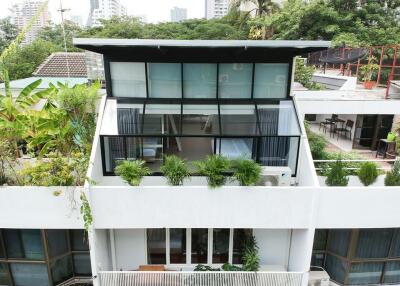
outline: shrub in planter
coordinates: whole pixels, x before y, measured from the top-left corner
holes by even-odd
[[[161,171],[167,179],[169,184],[175,186],[182,185],[184,179],[190,176],[190,173],[186,164],[184,160],[174,155],[168,155],[170,156],[165,156],[163,165],[162,165],[160,169]]]
[[[358,176],[361,182],[362,182],[364,186],[368,186],[374,183],[376,180],[378,176],[379,172],[376,164],[372,162],[366,162],[362,164],[358,172]]]
[[[325,181],[326,185],[331,186],[347,186],[349,178],[348,180],[347,174],[344,168],[343,161],[342,163],[341,158],[339,158],[332,166],[331,164],[331,169],[327,171],[327,177]]]
[[[254,185],[259,182],[261,174],[261,166],[257,163],[254,161],[250,159],[238,159],[233,161],[232,162],[232,166],[234,170],[234,172],[233,177],[237,180],[238,180],[241,186],[250,186]]]
[[[246,271],[258,271],[259,269],[260,258],[258,252],[259,249],[257,243],[256,239],[253,235],[245,240],[244,245],[242,262],[243,264],[243,270]]]
[[[394,164],[391,170],[386,174],[385,181],[385,186],[400,186],[400,160],[397,160]]]
[[[140,160],[130,161],[125,160],[120,163],[115,169],[115,173],[120,176],[122,177],[122,179],[132,186],[138,186],[142,180],[143,176],[149,175],[151,172],[149,168],[145,166],[145,161]]]
[[[209,186],[213,188],[221,186],[225,184],[227,178],[224,173],[229,169],[230,165],[230,161],[226,158],[220,155],[210,155],[212,156],[207,156],[206,160],[194,162],[194,163],[198,170],[198,173],[207,177],[207,181]]]

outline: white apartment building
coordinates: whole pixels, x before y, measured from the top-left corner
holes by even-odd
[[[107,20],[112,18],[114,16],[123,16],[127,15],[126,7],[121,4],[119,0],[92,0],[90,4],[91,4],[90,15],[89,14],[88,25],[91,26],[97,26],[101,25],[100,20],[103,19]]]
[[[11,15],[11,20],[13,24],[17,26],[20,30],[25,27],[31,18],[35,16],[40,8],[44,5],[45,1],[39,0],[25,0],[22,2],[13,4],[10,9]],[[51,16],[46,6],[44,10],[39,16],[33,25],[31,29],[27,32],[25,37],[22,44],[28,44],[35,40],[42,28],[49,25],[51,20]]]
[[[186,8],[174,7],[173,7],[170,12],[171,16],[171,22],[180,22],[187,19],[187,10]]]
[[[206,19],[219,18],[220,18],[228,14],[230,2],[230,0],[205,0],[205,15]]]
[[[103,55],[106,86],[99,108],[98,122],[88,172],[89,182],[81,189],[58,187],[41,188],[19,187],[0,187],[0,285],[69,285],[91,281],[95,286],[151,286],[168,285],[197,286],[244,285],[305,286],[319,276],[313,283],[330,285],[400,284],[400,278],[400,187],[369,186],[327,187],[320,183],[314,165],[303,124],[305,114],[341,114],[400,113],[400,101],[317,95],[313,91],[309,95],[293,90],[293,60],[295,56],[328,48],[331,42],[319,41],[203,41],[108,39],[73,39],[77,47]],[[233,180],[218,188],[208,188],[206,177],[193,175],[180,186],[170,186],[159,170],[166,154],[182,157],[189,163],[218,153],[229,158],[251,158],[263,166],[263,178],[258,186],[240,186]],[[258,272],[234,271],[193,271],[200,264],[218,268],[226,262],[241,267],[244,240],[253,235],[259,247],[260,267]],[[115,166],[122,160],[144,160],[152,172],[137,186],[130,186],[114,173]],[[76,201],[80,191],[85,192],[90,203],[93,217],[88,240],[90,247],[81,244],[83,224]],[[311,266],[323,266],[331,280],[317,274]],[[52,193],[60,188],[63,192],[57,197]]]

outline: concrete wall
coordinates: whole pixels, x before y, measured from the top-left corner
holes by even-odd
[[[321,74],[317,73],[319,74],[314,74],[312,77],[312,81],[319,83],[325,86],[325,88],[329,89],[330,90],[355,90],[356,88],[357,82],[357,78],[355,77],[342,76],[327,74]]]
[[[136,270],[141,265],[146,264],[146,235],[144,229],[120,229],[114,231],[115,240],[116,270]]]
[[[260,261],[260,265],[277,265],[281,266],[287,270],[288,265],[288,261],[290,245],[290,241],[291,231],[286,229],[279,230],[273,229],[254,229],[253,233],[256,238],[259,248]]]

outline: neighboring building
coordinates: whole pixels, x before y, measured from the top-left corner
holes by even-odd
[[[11,15],[11,20],[13,24],[17,26],[20,30],[25,27],[31,18],[34,17],[45,2],[41,0],[24,0],[23,2],[14,4],[10,9]],[[28,44],[35,40],[42,29],[50,24],[51,18],[47,6],[34,23],[31,29],[27,32],[22,44]]]
[[[205,13],[206,19],[219,18],[223,17],[228,14],[229,10],[230,0],[205,0]]]
[[[101,26],[100,20],[102,19],[106,20],[111,19],[114,15],[119,17],[127,15],[127,11],[125,7],[120,2],[120,0],[91,0],[90,5],[90,12],[88,22],[88,26]]]
[[[48,57],[36,70],[32,75],[39,77],[68,77],[83,78],[87,78],[87,74],[86,57],[85,53],[75,52],[67,52],[69,53],[61,52],[55,52]]]
[[[180,22],[187,19],[187,9],[185,8],[173,7],[170,12],[171,14],[171,22]]]
[[[70,17],[70,21],[81,27],[83,26],[83,20],[82,16],[78,15],[71,15]]]

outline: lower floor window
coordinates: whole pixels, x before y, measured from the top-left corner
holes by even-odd
[[[249,229],[147,229],[147,250],[148,264],[222,264],[226,263],[241,264],[242,260],[242,256],[245,240],[252,236],[252,231]]]

